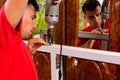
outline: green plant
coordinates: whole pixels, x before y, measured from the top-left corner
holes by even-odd
[[[39,12],[37,12],[36,18],[37,30],[36,28],[33,32],[33,34],[39,34],[41,30],[43,30],[47,29],[47,27],[45,21],[45,6],[46,0],[37,0],[37,2],[39,5],[39,10],[40,8]]]

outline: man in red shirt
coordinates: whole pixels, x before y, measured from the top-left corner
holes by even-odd
[[[22,39],[24,40],[28,40],[28,44],[27,45],[28,48],[31,54],[32,54],[36,53],[36,49],[40,47],[41,46],[46,43],[43,39],[39,38],[32,38],[32,40],[30,37],[32,36],[32,32],[35,28],[36,29],[37,26],[36,25],[35,21],[34,21],[36,16],[37,15],[32,13],[36,13],[39,9],[38,5],[36,1],[35,1],[31,3],[30,3],[33,7],[35,10],[32,11],[32,8],[31,10],[27,10],[25,13],[24,20],[23,18],[22,30],[21,35],[22,33]],[[5,2],[7,0],[2,0],[1,4],[0,5],[0,9],[1,7]],[[33,17],[33,22],[32,22],[29,20],[28,19],[31,14],[31,17]],[[29,40],[27,39],[31,39],[30,40]],[[34,26],[31,26],[32,25]],[[39,45],[36,45],[37,44]]]
[[[83,13],[84,13],[84,17],[89,24],[89,26],[85,27],[82,31],[90,32],[100,34],[106,33],[108,31],[104,31],[108,28],[108,22],[106,25],[106,29],[105,30],[101,28],[102,21],[101,17],[102,17],[101,9],[101,5],[100,5],[99,1],[95,0],[86,0],[82,7]],[[100,40],[87,39],[79,38],[78,45],[83,47],[96,49],[100,49],[101,47],[100,42],[101,44]]]
[[[31,22],[31,24],[27,24],[26,26],[33,27],[34,23],[35,23],[34,18],[35,20],[35,7],[33,7],[33,4],[35,4],[35,1],[33,0],[7,0],[0,10],[0,80],[38,80],[38,79],[34,63],[30,53],[27,48],[22,39],[21,34],[21,26],[24,27],[23,25],[25,25],[24,20],[28,20],[26,21]]]

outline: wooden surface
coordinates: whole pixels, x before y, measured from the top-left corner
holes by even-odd
[[[109,45],[110,51],[115,51],[120,52],[120,40],[119,42],[120,38],[120,0],[111,0],[111,5],[110,10],[111,8],[110,13],[110,28],[109,26],[110,34],[110,47]]]
[[[36,52],[36,54],[34,56],[34,61],[36,66],[38,77],[39,80],[51,80],[51,68],[50,55],[42,52]]]
[[[60,3],[59,12],[59,22],[55,24],[55,29],[54,27],[55,35],[55,43],[58,44],[62,44],[60,43],[65,44],[65,23],[66,25],[65,19],[65,15],[66,17],[65,12],[65,1],[63,0],[62,1],[61,5]]]
[[[79,79],[82,80],[113,80],[113,76],[112,75],[108,70],[108,68],[106,64],[104,63],[97,62],[93,61],[88,61],[86,60],[82,66],[83,66],[81,69]]]
[[[60,44],[61,37],[60,36],[62,35],[62,40],[63,44],[68,45],[75,46],[77,45],[76,41],[77,43],[78,33],[79,19],[79,0],[61,0],[63,1],[61,6],[60,9],[60,13],[59,17],[60,16],[59,22],[60,23],[56,24],[55,29],[55,43],[59,43]],[[60,27],[62,27],[62,33],[61,35],[60,32]]]
[[[74,46],[76,46],[77,45],[78,35],[79,19],[79,0],[66,0],[65,3],[65,9],[66,7],[65,14],[66,14],[65,21],[66,25],[65,23],[65,36],[66,34],[65,39],[65,45]]]
[[[108,37],[110,37],[109,50],[112,51],[120,52],[120,0],[111,0],[110,7],[110,27],[109,28],[110,32],[110,36]],[[112,72],[114,75],[115,80],[120,80],[120,66],[114,65],[110,65],[112,69]]]

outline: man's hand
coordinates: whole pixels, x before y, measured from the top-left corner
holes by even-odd
[[[85,44],[80,47],[86,48],[90,48],[91,50],[94,44],[95,40],[91,39],[89,39]]]
[[[56,4],[60,4],[61,2],[61,0],[54,0],[55,5]]]
[[[91,31],[92,33],[103,34],[104,32],[102,28],[96,28]]]
[[[37,49],[38,48],[43,45],[47,44],[43,39],[37,38],[31,38],[33,39],[29,39],[27,46],[29,51],[32,53],[30,54],[35,54]]]
[[[92,48],[96,40],[92,39],[89,39],[85,44],[80,47],[88,48]],[[90,32],[98,34],[103,34],[104,32],[102,28],[96,28],[94,29]]]

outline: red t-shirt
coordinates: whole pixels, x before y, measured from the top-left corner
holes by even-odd
[[[109,25],[109,19],[106,19],[106,21],[105,25],[103,29],[105,33],[109,33],[109,27],[108,29]]]
[[[15,30],[10,24],[6,18],[4,8],[3,6],[0,10],[0,80],[38,80],[38,79],[35,67],[34,62],[28,50],[21,37],[21,21],[20,23]]]
[[[92,48],[93,49],[101,49],[101,41],[100,40],[96,40]],[[89,39],[82,38],[78,38],[78,46],[85,44],[88,40]],[[108,27],[109,25],[109,19],[107,19],[103,30],[106,32],[104,33],[109,33]],[[93,28],[90,24],[89,26],[82,30],[83,31],[90,32],[94,29]]]

